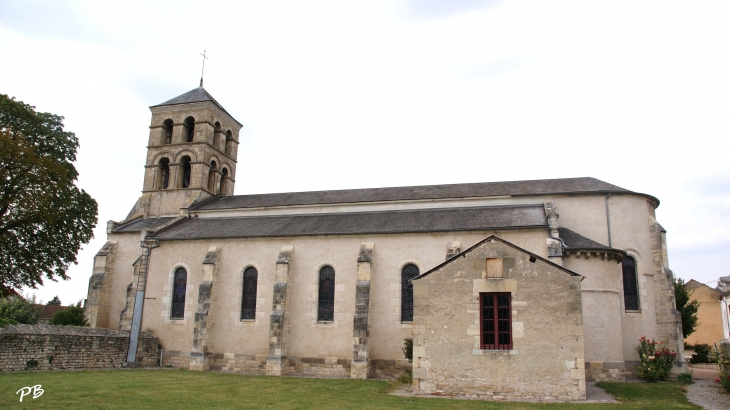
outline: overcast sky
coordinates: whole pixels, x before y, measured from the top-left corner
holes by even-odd
[[[730,1],[478,1],[474,0],[326,1],[143,1],[0,1],[0,92],[64,117],[66,127],[80,139],[78,184],[99,202],[99,219],[94,238],[78,255],[79,263],[68,270],[72,280],[30,290],[45,301],[58,294],[65,305],[86,297],[93,256],[104,243],[106,220],[123,220],[141,193],[151,107],[199,86],[202,50],[206,50],[205,87],[244,127],[240,134],[236,194],[576,177],[590,176],[661,199],[657,219],[667,229],[670,266],[679,277],[709,282],[730,274],[730,141]]]

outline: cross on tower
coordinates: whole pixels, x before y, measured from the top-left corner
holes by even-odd
[[[201,74],[200,87],[203,87],[203,82],[204,66],[205,60],[208,59],[205,54],[206,52],[206,50],[204,50],[204,53],[200,53],[201,56],[203,56],[203,60]]]

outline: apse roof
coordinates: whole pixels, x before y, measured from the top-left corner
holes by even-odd
[[[225,196],[217,196],[192,207],[195,210],[214,210],[281,206],[393,201],[451,199],[478,197],[509,196],[524,196],[554,194],[584,194],[631,193],[650,197],[658,206],[659,201],[655,197],[630,191],[594,178],[585,177],[579,178],[477,183],[360,189],[283,193]]]
[[[528,205],[526,206],[512,206],[469,208],[428,209],[397,211],[350,213],[285,215],[269,216],[205,218],[188,218],[169,228],[164,228],[155,235],[161,240],[174,240],[220,238],[269,237],[320,235],[376,234],[456,231],[471,231],[547,227],[543,205]]]
[[[196,88],[174,98],[157,105],[152,106],[149,108],[175,105],[210,101],[236,121],[240,125],[241,125],[231,114],[227,112],[223,106],[214,99],[211,94],[206,91],[201,85],[200,87]]]
[[[590,239],[569,229],[561,227],[562,228],[558,228],[559,234],[565,245],[566,249],[571,250],[587,250],[610,251],[614,252],[625,253],[624,251],[606,246]]]

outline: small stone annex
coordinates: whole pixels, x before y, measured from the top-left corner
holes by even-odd
[[[680,318],[676,309],[666,247],[666,233],[655,217],[659,199],[591,178],[582,178],[246,195],[234,195],[240,124],[202,86],[153,107],[142,194],[124,220],[107,224],[108,241],[96,255],[84,311],[92,327],[131,330],[127,361],[135,361],[139,331],[146,331],[160,339],[163,365],[198,370],[214,369],[249,374],[357,378],[393,378],[412,370],[416,392],[496,398],[577,399],[585,397],[585,380],[621,380],[634,373],[639,359],[635,349],[641,335],[664,341],[683,358]],[[413,338],[414,363],[406,361],[402,351],[404,340]]]

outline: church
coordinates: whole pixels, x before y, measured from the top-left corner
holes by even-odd
[[[635,348],[642,336],[667,342],[670,349],[682,353],[681,318],[676,310],[664,230],[654,217],[659,199],[586,176],[580,178],[247,195],[234,195],[240,124],[201,86],[149,109],[152,113],[142,193],[126,219],[107,222],[108,240],[95,257],[85,310],[92,327],[131,330],[128,362],[135,362],[138,332],[146,330],[160,339],[162,365],[193,370],[213,370],[258,375],[348,378],[393,378],[412,372],[414,392],[491,399],[540,399],[573,400],[585,398],[586,380],[620,380],[635,374],[639,358]],[[412,340],[412,363],[403,356],[405,340]]]

